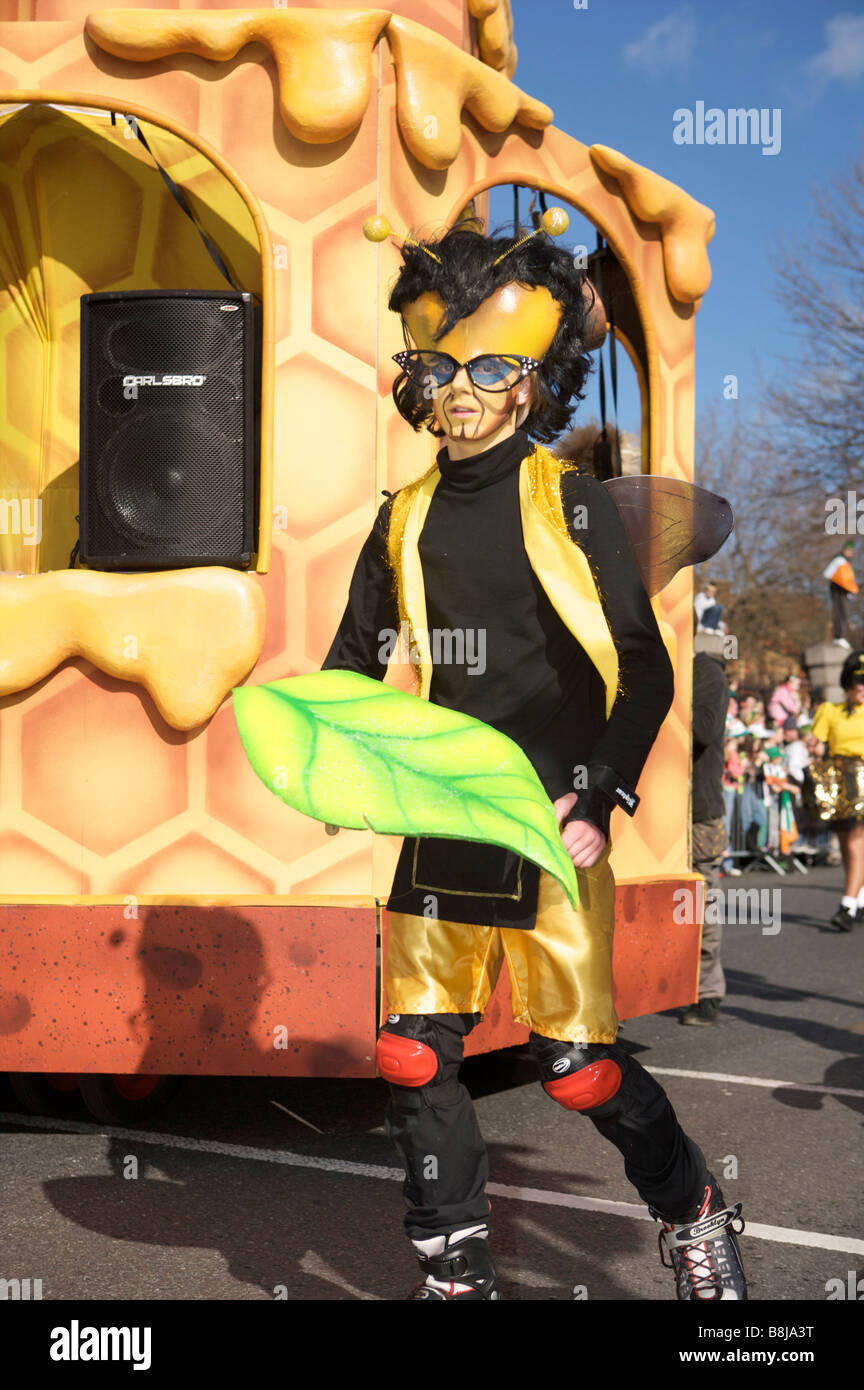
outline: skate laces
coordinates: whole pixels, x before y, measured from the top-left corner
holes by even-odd
[[[677,1268],[672,1258],[667,1262],[664,1256],[664,1241],[662,1231],[659,1236],[661,1262],[665,1267],[675,1269],[676,1275],[676,1286],[679,1290],[685,1273],[688,1275],[696,1297],[706,1300],[722,1296],[722,1285],[718,1279],[714,1269],[708,1245],[704,1243],[691,1245],[680,1251]]]
[[[744,1228],[740,1202],[729,1208],[723,1207],[721,1194],[708,1187],[697,1217],[691,1222],[673,1224],[662,1220],[662,1228],[658,1235],[658,1244],[663,1267],[674,1269],[676,1276],[676,1287],[680,1295],[681,1284],[689,1280],[695,1298],[705,1300],[722,1299],[724,1288],[721,1265],[727,1262],[723,1247],[726,1230],[740,1235]],[[698,1236],[710,1233],[712,1239],[700,1240]],[[736,1231],[735,1221],[741,1221]],[[670,1258],[666,1259],[667,1250]]]

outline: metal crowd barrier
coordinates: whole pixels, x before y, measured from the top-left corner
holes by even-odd
[[[797,799],[791,803],[798,834],[787,847],[783,846],[781,828],[787,809],[783,799],[792,795],[775,791],[766,783],[761,786],[750,783],[738,788],[724,787],[729,846],[720,863],[747,861],[747,869],[765,865],[780,876],[786,875],[789,864],[805,875],[808,871],[807,863],[827,853],[827,844],[815,846],[808,844],[794,848],[798,838],[807,838],[808,831],[827,841],[826,827],[813,823],[805,805]],[[780,860],[787,860],[786,867]]]

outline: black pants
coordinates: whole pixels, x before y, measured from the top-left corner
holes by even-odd
[[[490,1210],[484,1188],[489,1173],[486,1152],[470,1096],[458,1078],[464,1037],[479,1021],[480,1015],[428,1015],[428,1024],[435,1025],[441,1063],[433,1084],[417,1088],[392,1085],[387,1117],[388,1131],[401,1155],[407,1173],[403,1191],[408,1209],[405,1221],[408,1236],[417,1239],[445,1233],[485,1220]],[[603,1053],[616,1059],[623,1073],[620,1089],[612,1099],[586,1113],[596,1128],[623,1156],[626,1175],[644,1201],[669,1220],[684,1221],[695,1214],[708,1176],[704,1157],[698,1146],[684,1133],[663,1088],[638,1062],[618,1048],[603,1047]],[[561,1122],[579,1125],[581,1116],[564,1111]]]
[[[832,609],[833,635],[834,639],[845,638],[848,615],[848,593],[838,585],[831,583],[830,589]]]

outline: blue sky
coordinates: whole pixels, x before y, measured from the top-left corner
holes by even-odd
[[[806,246],[813,219],[811,188],[847,171],[864,143],[864,4],[859,0],[836,5],[803,0],[692,0],[688,3],[645,4],[643,0],[587,0],[587,8],[576,8],[572,0],[511,0],[519,59],[513,82],[553,107],[556,125],[587,145],[605,143],[675,182],[716,212],[716,231],[709,248],[713,277],[696,322],[697,407],[721,401],[724,375],[737,374],[741,407],[752,405],[759,394],[758,365],[769,379],[781,371],[781,355],[790,350],[790,322],[772,295],[778,246]],[[695,109],[700,100],[707,107],[780,110],[778,153],[762,154],[760,145],[678,144],[673,138],[675,109]],[[639,419],[630,365],[620,413],[622,427],[634,430]],[[598,408],[595,390],[579,410],[583,418]],[[509,216],[510,197],[493,208],[493,217]]]

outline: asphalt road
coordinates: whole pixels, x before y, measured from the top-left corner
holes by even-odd
[[[17,1113],[7,1090],[0,1101],[3,1203],[0,1212],[0,1278],[42,1279],[42,1299],[402,1300],[418,1276],[401,1228],[401,1197],[395,1155],[382,1128],[386,1089],[381,1081],[193,1078],[166,1110],[138,1130],[112,1130],[80,1116],[62,1124]],[[761,874],[724,882],[724,887],[766,890],[764,920],[726,926],[724,954],[729,993],[718,1023],[710,1028],[681,1027],[676,1012],[626,1021],[621,1039],[665,1084],[685,1128],[701,1144],[730,1201],[741,1200],[752,1230],[741,1238],[752,1298],[825,1302],[830,1292],[862,1275],[864,1244],[860,1207],[861,1126],[864,1113],[864,927],[844,936],[824,926],[839,898],[840,870],[821,868],[806,878]],[[528,1057],[515,1050],[467,1062],[462,1075],[472,1092],[490,1153],[494,1251],[507,1300],[675,1300],[674,1280],[659,1262],[656,1230],[624,1177],[621,1159],[581,1116],[567,1114],[544,1096]]]

